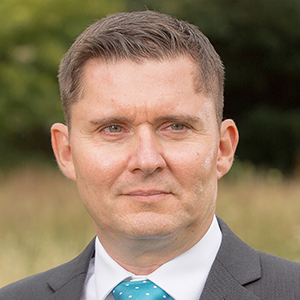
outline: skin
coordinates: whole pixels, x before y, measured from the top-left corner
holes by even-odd
[[[129,60],[113,63],[91,60],[87,62],[84,71],[84,96],[72,107],[71,130],[62,124],[54,124],[52,128],[52,144],[59,165],[64,174],[71,179],[76,181],[81,198],[94,223],[96,234],[109,255],[123,267],[136,275],[149,274],[166,262],[186,251],[197,243],[204,235],[211,224],[216,209],[217,189],[217,181],[230,169],[238,139],[238,133],[233,120],[225,120],[218,128],[213,100],[200,93],[196,93],[193,78],[194,64],[186,57],[161,61],[146,60],[138,64]]]

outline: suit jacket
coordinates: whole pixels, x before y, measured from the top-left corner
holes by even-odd
[[[256,300],[260,299],[267,300],[300,300],[300,264],[254,250],[243,242],[236,236],[232,232],[222,220],[218,219],[223,237],[221,246],[210,272],[202,294],[200,300]],[[80,300],[82,293],[89,264],[90,259],[94,254],[94,239],[81,254],[70,262],[40,274],[29,277],[0,289],[0,300]]]

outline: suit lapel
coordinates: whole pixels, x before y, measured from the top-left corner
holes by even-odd
[[[80,300],[82,294],[90,260],[93,257],[95,249],[95,239],[93,239],[83,252],[77,257],[71,261],[57,268],[57,272],[51,277],[49,279],[47,283],[49,287],[54,291],[53,296],[49,299],[58,300]]]
[[[260,279],[261,275],[261,269],[259,257],[256,251],[244,243],[236,236],[232,232],[222,220],[218,219],[222,234],[222,243],[214,263],[210,272],[202,294],[200,300],[212,300],[216,299],[237,300],[243,299],[244,300],[258,300],[258,297],[244,287],[246,284]]]
[[[245,288],[238,282],[235,279],[222,265],[219,261],[216,261],[211,271],[202,294],[200,300],[242,300],[259,300],[259,298]]]
[[[56,300],[80,300],[82,294],[86,276],[86,272],[78,275],[64,285],[56,291],[51,299]]]

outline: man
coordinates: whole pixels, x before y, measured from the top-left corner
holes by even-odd
[[[194,26],[165,15],[149,11],[113,15],[95,23],[79,36],[63,59],[60,67],[59,80],[66,124],[53,124],[52,129],[52,142],[55,155],[60,168],[65,175],[76,182],[83,202],[93,221],[97,236],[79,257],[64,265],[5,287],[0,292],[0,299],[68,299],[77,300],[144,299],[174,299],[178,300],[215,299],[273,299],[300,299],[300,265],[253,250],[234,235],[222,220],[215,218],[217,191],[217,182],[231,167],[238,140],[238,133],[233,120],[222,120],[224,72],[222,62],[207,38]],[[152,294],[159,294],[156,298],[152,298]]]

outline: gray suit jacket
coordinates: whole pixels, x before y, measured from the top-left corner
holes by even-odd
[[[215,261],[210,272],[200,300],[256,300],[260,299],[267,300],[300,300],[300,264],[254,250],[243,242],[236,236],[232,232],[222,220],[218,219],[223,236],[223,240]],[[80,300],[90,260],[94,253],[94,239],[79,256],[66,264],[40,274],[29,277],[0,289],[0,300]]]

